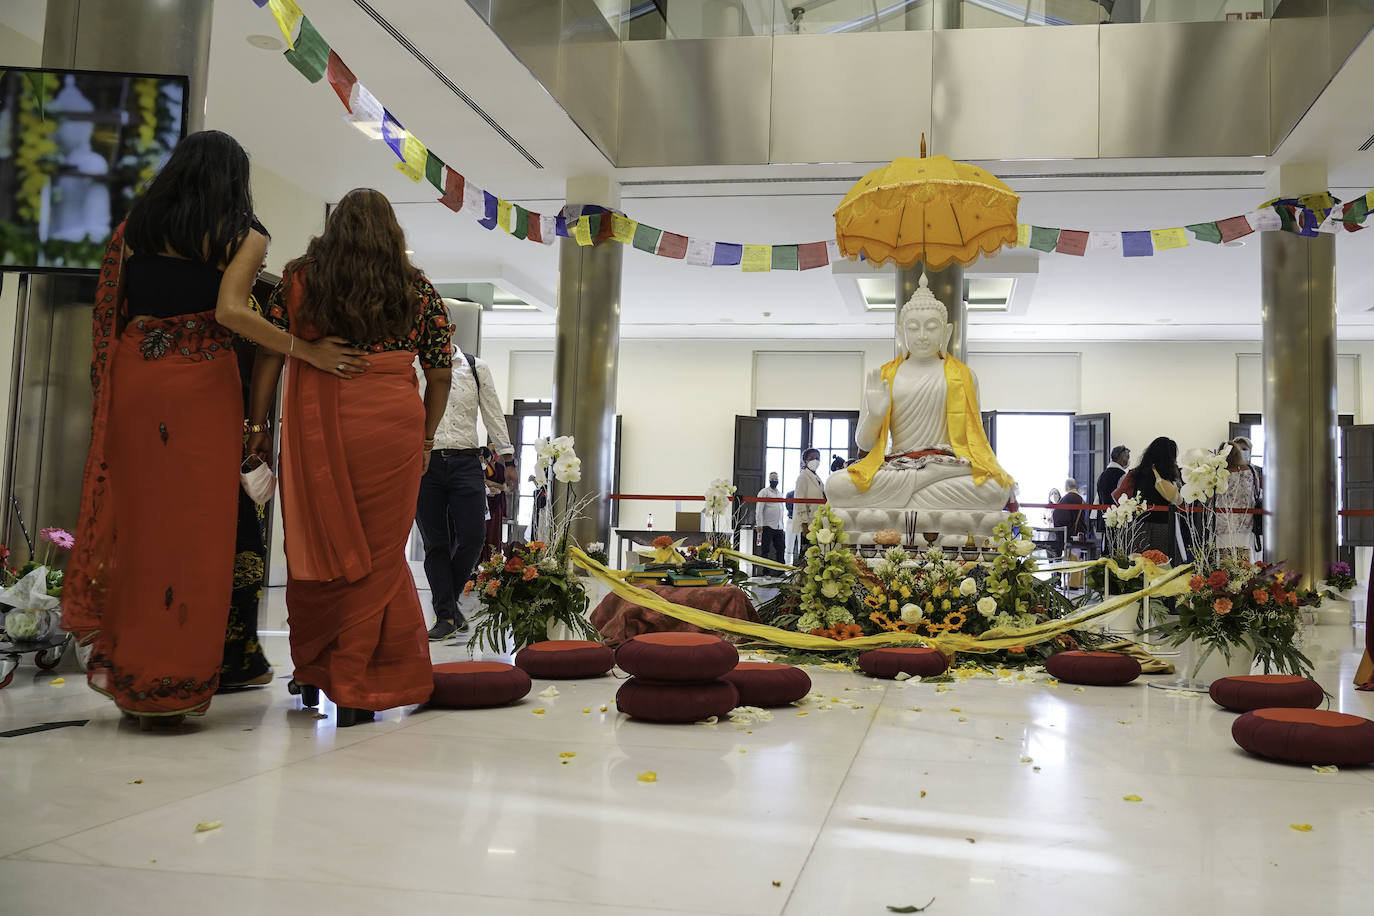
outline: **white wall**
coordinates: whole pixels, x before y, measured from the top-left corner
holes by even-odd
[[[1236,342],[1052,343],[1030,344],[973,343],[969,361],[976,371],[981,361],[989,371],[980,377],[980,389],[1001,394],[980,406],[1004,411],[1057,410],[1112,414],[1112,443],[1128,445],[1137,454],[1157,435],[1174,437],[1182,449],[1217,446],[1238,414],[1237,354],[1258,353],[1257,341]],[[860,373],[877,367],[892,356],[892,343],[884,340],[783,341],[622,340],[617,409],[623,418],[621,489],[625,493],[700,494],[712,478],[731,475],[735,415],[753,413],[755,351],[856,351],[862,354]],[[508,412],[512,408],[512,352],[550,352],[552,341],[486,339],[480,354],[488,361]],[[659,528],[671,525],[673,503],[631,502],[621,511],[624,525],[639,526],[651,511]],[[1374,404],[1374,373],[1358,371],[1357,423],[1372,419],[1364,405]],[[552,396],[552,362],[531,358],[523,366],[549,365],[543,392],[525,371],[520,381],[524,398]],[[1047,403],[1045,389],[1025,368],[1052,365],[1063,406]],[[809,408],[814,381],[800,371],[789,383],[797,393],[795,408]],[[1338,352],[1360,358],[1361,371],[1374,355],[1374,342],[1341,344]],[[848,409],[859,409],[860,376],[855,382]],[[1036,359],[988,359],[989,354],[1034,355]],[[1062,369],[1076,361],[1078,378],[1066,380]]]
[[[252,166],[252,189],[257,215],[272,235],[272,240],[268,253],[268,272],[280,275],[283,266],[289,261],[303,254],[311,237],[319,233],[324,225],[325,201],[256,163]]]

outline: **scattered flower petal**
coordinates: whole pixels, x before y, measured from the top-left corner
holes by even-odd
[[[1319,774],[1335,774],[1339,772],[1338,766],[1333,765],[1327,766],[1313,765],[1312,770]]]
[[[61,677],[56,677],[50,681],[50,686],[56,687],[60,687],[66,684],[65,678]]]
[[[656,782],[658,777],[656,772],[652,771],[647,771],[637,776],[637,781],[648,783],[652,783]]]
[[[1313,825],[1305,823],[1303,824],[1289,824],[1290,828],[1299,832],[1308,833],[1313,831]]]
[[[546,711],[544,708],[536,708],[532,710],[532,714],[537,715],[544,715]]]
[[[1023,764],[1033,763],[1033,758],[1026,756],[1022,756],[1019,761]]]
[[[585,714],[589,714],[591,711],[590,707],[584,707],[581,711]]]
[[[1076,686],[1073,688],[1075,693],[1076,692],[1085,692],[1085,688],[1084,688],[1080,686]]]
[[[700,726],[715,727],[718,723],[720,717],[712,716],[706,719],[697,721],[693,724]]]
[[[920,790],[919,796],[922,798],[926,797],[927,793],[925,790]]]
[[[797,712],[797,716],[807,716],[808,712],[806,710],[802,710]]]
[[[556,686],[550,686],[538,694],[542,698],[554,698],[560,695]]]
[[[560,752],[559,757],[562,758],[572,758],[576,757],[576,752],[566,751],[564,752]]]
[[[773,881],[771,882],[773,887],[781,887],[781,882],[779,881]]]
[[[599,711],[604,712],[608,710],[608,706],[602,705],[604,706],[599,707]]]
[[[1123,800],[1128,802],[1137,803],[1144,801],[1139,795],[1131,794],[1123,796]]]
[[[963,723],[969,721],[967,717],[960,716],[957,721]]]
[[[905,672],[900,672],[895,676],[894,680],[899,682],[909,680],[916,680],[911,675]]]
[[[203,833],[217,830],[222,827],[222,820],[213,820],[211,821],[203,821],[196,824],[195,833]]]
[[[134,779],[127,784],[135,785],[139,785],[143,784],[144,780],[142,779]]]

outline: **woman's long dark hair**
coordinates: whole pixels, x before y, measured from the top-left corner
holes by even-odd
[[[1159,437],[1150,443],[1143,453],[1139,462],[1130,472],[1138,488],[1143,480],[1153,485],[1153,475],[1147,472],[1154,470],[1166,481],[1175,482],[1181,478],[1177,464],[1178,448],[1176,441],[1166,437]]]
[[[286,266],[288,276],[304,266],[307,270],[300,307],[301,318],[325,336],[338,336],[363,344],[390,337],[404,337],[412,331],[420,302],[414,285],[422,273],[409,262],[404,234],[386,197],[374,189],[355,189],[347,193],[331,211],[324,232],[310,241],[306,254]]]
[[[125,227],[125,243],[135,252],[153,255],[169,252],[195,262],[218,266],[231,261],[255,219],[251,192],[249,157],[237,140],[222,131],[209,130],[191,134],[178,144],[166,164],[132,206]]]

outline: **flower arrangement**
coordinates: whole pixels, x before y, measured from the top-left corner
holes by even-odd
[[[1103,516],[1106,529],[1105,545],[1107,555],[1118,559],[1118,563],[1123,563],[1129,557],[1139,551],[1142,535],[1140,520],[1145,511],[1145,503],[1138,494],[1134,496],[1123,496],[1116,505],[1106,510]]]
[[[710,484],[705,495],[705,510],[711,521],[711,531],[714,537],[720,534],[720,517],[731,510],[732,498],[738,489],[726,478],[716,478]]]
[[[1300,608],[1312,603],[1314,595],[1300,587],[1300,576],[1292,576],[1279,564],[1254,563],[1227,555],[1216,568],[1198,571],[1189,581],[1189,592],[1176,603],[1177,618],[1153,629],[1175,647],[1192,638],[1203,644],[1193,676],[1213,651],[1220,651],[1229,662],[1234,651],[1253,652],[1266,670],[1299,675],[1310,675],[1313,663],[1297,648],[1301,619]]]
[[[0,604],[13,609],[3,615],[3,630],[9,638],[20,641],[41,639],[58,629],[60,622],[59,606],[63,588],[64,572],[53,566],[54,554],[59,551],[69,551],[76,541],[69,532],[59,528],[45,528],[40,531],[39,538],[43,546],[40,555],[16,569],[10,564],[11,552],[7,546],[0,546]]]
[[[496,652],[508,652],[548,638],[549,627],[557,622],[586,638],[595,639],[599,636],[585,616],[589,601],[585,588],[569,568],[568,554],[570,525],[599,494],[576,500],[571,484],[580,480],[580,459],[576,456],[573,437],[541,438],[536,444],[536,480],[542,485],[552,478],[566,485],[561,508],[551,512],[549,540],[511,545],[509,555],[497,552],[479,567],[477,580],[465,586],[465,593],[476,591],[485,613],[475,621],[470,649],[483,648]]]
[[[854,623],[854,617],[847,605],[858,584],[859,570],[854,553],[844,547],[849,538],[838,515],[826,504],[821,507],[808,526],[807,537],[810,546],[806,549],[799,604],[800,616],[796,624],[799,631],[815,633]]]
[[[586,551],[588,557],[599,563],[605,565],[609,565],[609,554],[604,543],[600,542],[592,542],[587,546]]]
[[[1330,588],[1338,592],[1343,592],[1356,587],[1357,581],[1349,564],[1340,561],[1330,563],[1327,570],[1326,583]]]

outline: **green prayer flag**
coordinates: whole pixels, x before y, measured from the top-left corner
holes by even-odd
[[[328,65],[330,47],[313,25],[309,18],[302,16],[299,35],[293,48],[283,52],[286,58],[311,84],[322,80]]]
[[[584,217],[587,221],[590,235],[593,240],[597,239],[601,231],[603,213],[593,213]]]
[[[427,149],[427,159],[425,165],[425,177],[442,194],[445,190],[442,172],[446,164],[432,151]]]
[[[1208,223],[1192,224],[1185,227],[1188,231],[1192,232],[1197,240],[1217,244],[1221,242],[1222,238],[1220,229],[1216,222],[1206,222]]]
[[[1369,206],[1366,197],[1360,197],[1348,204],[1343,215],[1344,222],[1352,222],[1356,224],[1362,224],[1365,222],[1369,212]]]
[[[1060,229],[1033,226],[1031,231],[1030,248],[1046,252],[1052,252],[1057,248]]]
[[[1295,208],[1289,205],[1278,205],[1273,208],[1277,213],[1280,219],[1281,225],[1281,230],[1287,232],[1295,232],[1298,228],[1298,222]]]
[[[517,238],[522,239],[526,239],[528,235],[530,214],[528,210],[515,204],[512,234]]]
[[[772,245],[771,264],[772,270],[799,270],[798,245]]]
[[[633,239],[633,247],[652,254],[657,253],[657,248],[662,230],[640,223],[637,227]]]

